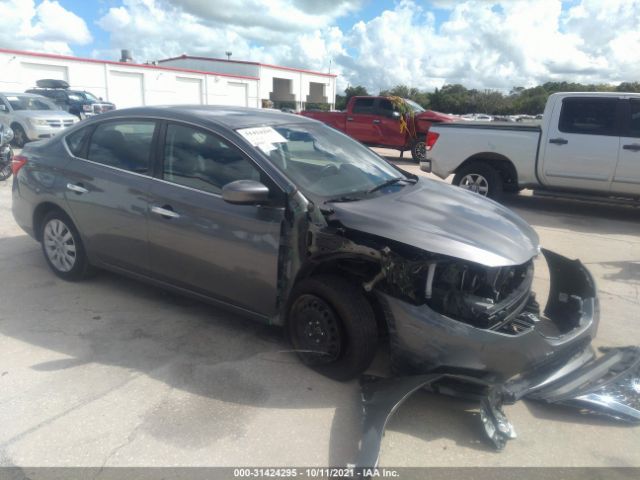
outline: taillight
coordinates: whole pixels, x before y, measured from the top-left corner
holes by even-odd
[[[434,132],[430,131],[427,133],[426,144],[426,150],[431,150],[433,146],[434,146],[440,135],[439,134],[439,133]]]
[[[14,155],[11,162],[11,168],[14,176],[18,174],[19,170],[26,164],[28,160],[26,156],[20,155]]]

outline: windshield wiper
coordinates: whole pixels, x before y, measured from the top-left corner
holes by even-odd
[[[381,189],[388,186],[393,185],[401,181],[406,181],[410,183],[414,184],[418,181],[416,180],[411,178],[401,177],[394,177],[374,187],[367,192],[368,193],[372,193]]]
[[[329,199],[324,202],[325,203],[334,203],[349,202],[362,200],[362,198],[358,197],[349,196],[345,195],[346,196],[341,196],[334,198]]]

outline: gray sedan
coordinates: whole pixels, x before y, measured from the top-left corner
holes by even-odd
[[[504,383],[520,374],[520,380],[511,390],[514,399],[541,384],[555,385],[572,374],[596,384],[607,369],[595,369],[589,344],[597,329],[599,312],[594,281],[582,264],[540,248],[536,233],[520,217],[501,205],[461,189],[406,173],[340,132],[305,117],[274,111],[223,107],[175,106],[119,110],[87,120],[50,140],[29,145],[14,159],[13,214],[19,225],[42,244],[43,254],[54,273],[65,280],[79,280],[96,267],[112,270],[237,311],[264,322],[285,327],[300,358],[311,367],[335,379],[350,379],[367,369],[382,338],[389,343],[393,367],[400,373],[463,372],[470,377]],[[551,281],[548,305],[542,312],[532,291],[533,261],[542,252],[549,266]]]

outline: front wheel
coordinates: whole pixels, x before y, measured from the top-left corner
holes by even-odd
[[[290,340],[300,359],[314,370],[336,380],[345,381],[356,377],[367,369],[374,357],[377,349],[378,336],[376,320],[371,306],[358,286],[335,275],[319,275],[302,280],[293,290],[289,304],[287,319],[287,327]]]
[[[503,190],[503,181],[500,173],[489,164],[482,162],[471,162],[457,171],[452,183],[462,188],[496,200],[501,197]]]
[[[411,154],[414,161],[419,163],[427,160],[426,151],[426,145],[425,141],[418,140],[413,143],[411,149]]]

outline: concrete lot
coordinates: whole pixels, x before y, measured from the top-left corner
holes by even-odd
[[[301,365],[290,351],[280,332],[119,276],[103,273],[85,283],[65,283],[49,272],[38,245],[14,224],[10,211],[10,182],[0,182],[0,465],[43,466],[141,466],[260,465],[264,466],[343,465],[353,461],[359,435],[359,394],[356,382],[338,383],[323,378]],[[390,423],[382,448],[381,466],[640,466],[640,429],[581,415],[573,411],[523,402],[505,408],[520,437],[498,454],[484,443],[474,405],[419,392],[406,403]],[[602,321],[596,345],[619,346],[640,343],[640,210],[631,208],[593,205],[521,194],[506,202],[536,228],[545,246],[567,256],[580,257],[597,277],[601,297]],[[544,290],[548,273],[540,267],[536,275],[536,290]],[[381,353],[376,369],[385,369],[385,356]],[[398,162],[417,172],[416,165]]]

